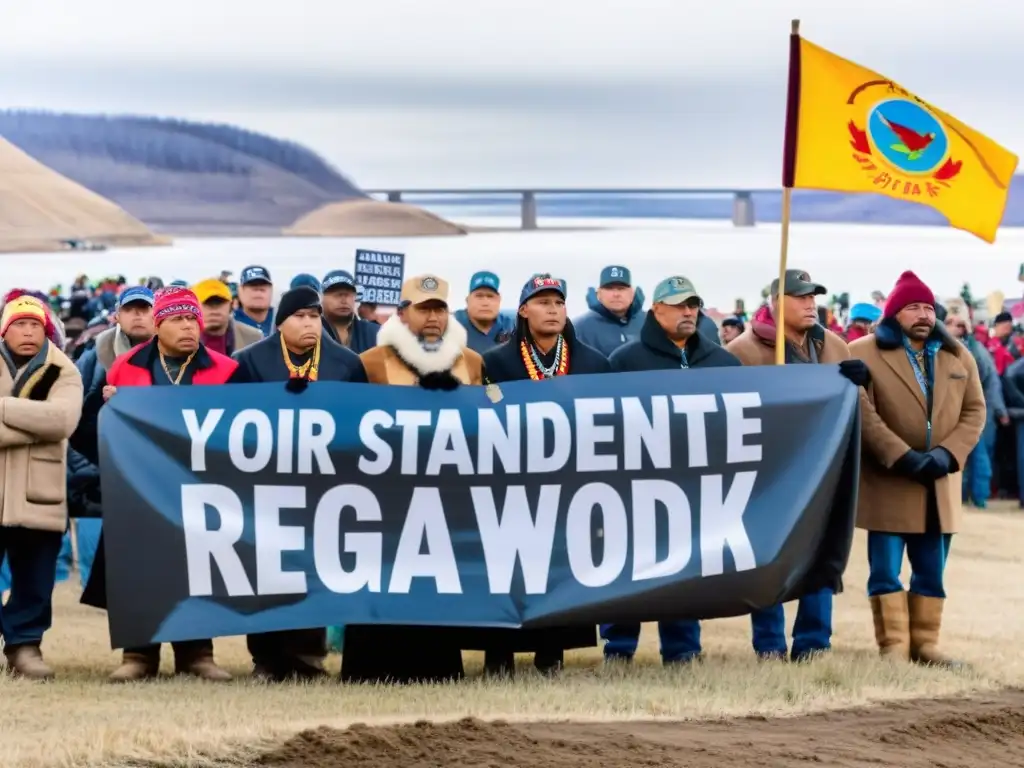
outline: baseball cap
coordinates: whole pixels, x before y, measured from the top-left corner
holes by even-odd
[[[254,265],[243,269],[240,275],[239,284],[243,286],[255,283],[263,283],[272,284],[272,280],[268,271],[265,267]]]
[[[356,288],[354,278],[348,271],[342,270],[332,270],[325,275],[321,283],[322,291],[325,292],[331,288],[337,286],[346,286],[355,290]]]
[[[123,291],[120,295],[118,303],[118,307],[122,307],[133,302],[143,302],[153,307],[155,301],[153,292],[145,286],[132,286]]]
[[[481,288],[486,288],[498,293],[499,291],[500,281],[497,275],[488,271],[480,271],[472,275],[469,287],[469,294]]]
[[[632,285],[631,280],[631,274],[629,269],[622,266],[614,266],[606,266],[601,272],[599,286],[603,288],[613,285],[623,285],[628,287]]]
[[[699,294],[690,280],[680,276],[672,276],[664,279],[658,283],[654,290],[652,303],[661,303],[671,305],[680,305],[692,299],[702,300]]]
[[[168,287],[177,287],[188,288],[188,282],[182,279],[178,279],[171,282]]]
[[[408,304],[416,305],[430,301],[440,301],[447,305],[448,301],[449,286],[448,282],[434,275],[426,274],[410,278],[403,283],[400,296],[400,300],[403,305]]]
[[[232,295],[229,286],[222,281],[216,278],[209,278],[193,285],[192,289],[201,304],[205,304],[214,299],[226,302],[232,301]]]
[[[550,274],[536,274],[527,281],[522,290],[520,295],[519,306],[523,305],[533,297],[538,294],[546,291],[557,291],[565,300],[566,296],[566,284],[564,280],[552,277]]]
[[[291,281],[289,288],[294,289],[300,287],[307,287],[311,288],[319,294],[321,290],[321,282],[313,275],[306,273],[301,273],[294,276]]]
[[[811,295],[823,295],[827,293],[827,289],[822,285],[812,282],[808,273],[798,269],[790,269],[785,272],[784,295],[799,297]],[[771,282],[770,294],[773,298],[778,295],[779,281],[777,277]]]

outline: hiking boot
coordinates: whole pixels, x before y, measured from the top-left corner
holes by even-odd
[[[910,592],[908,596],[910,635],[910,659],[918,663],[956,670],[966,666],[961,662],[953,659],[941,652],[938,646],[944,599],[924,596]]]
[[[160,660],[160,645],[155,645],[150,648],[136,649],[123,651],[121,665],[109,676],[108,681],[117,683],[140,681],[157,677],[159,672]]]
[[[215,663],[213,653],[213,646],[212,641],[200,641],[172,643],[175,657],[175,670],[177,674],[194,676],[206,681],[217,682],[227,682],[233,678],[230,674]]]
[[[870,597],[870,602],[874,620],[875,637],[882,658],[890,658],[894,660],[909,661],[911,650],[910,618],[907,592],[901,591]]]
[[[54,672],[44,661],[39,646],[34,644],[23,644],[14,646],[8,646],[4,648],[4,653],[7,659],[8,670],[10,674],[32,680],[48,680],[54,678]]]

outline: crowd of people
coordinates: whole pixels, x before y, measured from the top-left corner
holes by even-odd
[[[800,269],[772,282],[764,304],[748,317],[742,308],[719,324],[707,312],[699,289],[685,276],[668,276],[653,287],[649,310],[625,266],[603,268],[582,318],[567,318],[565,281],[549,274],[535,274],[518,291],[514,313],[503,312],[500,277],[489,270],[472,276],[463,308],[453,311],[454,292],[441,276],[426,273],[404,281],[400,306],[388,316],[361,300],[353,275],[339,268],[321,278],[297,274],[274,307],[274,284],[267,268],[250,265],[233,284],[228,273],[190,285],[147,279],[134,286],[119,277],[90,288],[86,277],[77,280],[68,299],[15,290],[6,297],[0,323],[0,448],[5,489],[0,508],[0,555],[6,554],[10,592],[0,616],[8,669],[30,679],[54,676],[40,649],[51,622],[51,597],[58,571],[67,571],[67,514],[75,519],[84,604],[106,607],[98,421],[103,406],[125,386],[229,386],[278,381],[297,396],[320,380],[441,390],[576,375],[774,364],[778,309],[784,304],[785,361],[790,365],[831,364],[861,391],[863,451],[857,525],[868,530],[869,594],[879,652],[891,658],[950,667],[959,665],[940,650],[945,565],[968,486],[976,504],[987,498],[983,430],[1017,416],[1008,381],[1020,375],[1023,343],[996,317],[995,335],[979,343],[968,312],[945,313],[930,289],[914,273],[904,273],[886,298],[852,307],[843,329],[817,306],[827,290]],[[532,653],[537,670],[557,675],[568,649],[595,646],[598,634],[593,626],[514,630],[358,625],[344,628],[343,680],[436,680],[462,677],[462,649],[483,649],[486,675],[513,675],[515,652]],[[826,589],[801,598],[789,642],[781,604],[751,615],[752,649],[762,659],[807,661],[831,649],[833,593]],[[248,636],[255,674],[270,681],[325,676],[326,629],[309,629]],[[669,621],[658,624],[665,664],[693,663],[703,654],[699,621]],[[172,644],[176,671],[212,681],[231,679],[214,659],[214,638]],[[111,681],[149,680],[159,673],[160,647],[125,648]],[[639,625],[608,624],[598,628],[608,661],[629,661],[636,651]],[[905,552],[912,567],[908,591],[899,579]]]

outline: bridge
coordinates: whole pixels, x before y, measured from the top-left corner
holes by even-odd
[[[371,195],[386,195],[388,202],[402,202],[403,195],[428,196],[474,196],[517,195],[521,201],[521,229],[526,230],[537,230],[537,197],[544,195],[624,195],[712,197],[731,196],[733,200],[733,225],[742,227],[753,226],[756,222],[753,194],[778,193],[779,189],[682,188],[458,188],[417,188],[399,189],[393,187],[389,189],[371,189],[363,191]]]

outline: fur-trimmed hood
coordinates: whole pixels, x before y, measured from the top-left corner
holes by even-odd
[[[421,375],[450,371],[462,355],[467,342],[467,332],[461,324],[451,316],[439,347],[432,351],[424,349],[420,341],[395,313],[382,325],[377,338],[377,345],[390,347],[408,367]]]
[[[889,350],[901,347],[903,343],[903,331],[895,317],[883,318],[874,331],[875,342],[880,349]],[[940,341],[942,349],[955,355],[964,347],[959,341],[951,336],[942,323],[937,321],[928,339]]]

